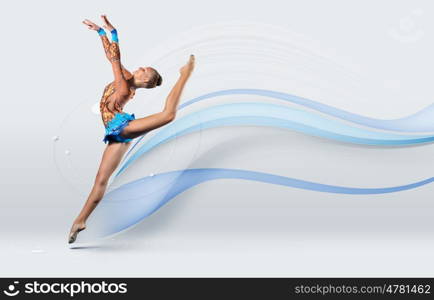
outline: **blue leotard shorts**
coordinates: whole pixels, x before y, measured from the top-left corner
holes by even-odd
[[[128,125],[130,121],[135,119],[135,117],[134,113],[130,114],[124,112],[122,113],[116,113],[113,119],[111,120],[107,123],[107,127],[105,129],[105,135],[103,141],[105,143],[112,141],[116,142],[120,142],[124,143],[129,142],[133,139],[128,139],[124,138],[120,135],[123,129]]]

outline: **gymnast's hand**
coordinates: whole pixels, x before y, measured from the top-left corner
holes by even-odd
[[[108,20],[106,15],[101,15],[101,17],[104,23],[103,27],[109,31],[111,32],[111,31],[115,29],[113,26]]]
[[[195,62],[195,58],[193,54],[191,54],[189,58],[189,61],[182,67],[181,67],[180,71],[181,75],[186,76],[188,77],[192,72],[194,68]]]
[[[86,19],[81,23],[83,23],[88,26],[89,29],[92,30],[98,31],[101,27],[99,26],[87,19]]]

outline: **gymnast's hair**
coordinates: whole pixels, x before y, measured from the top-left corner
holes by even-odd
[[[151,80],[150,80],[146,86],[146,88],[153,88],[162,84],[162,78],[160,74],[154,69],[154,74]]]

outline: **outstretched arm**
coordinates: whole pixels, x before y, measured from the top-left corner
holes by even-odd
[[[102,15],[101,17],[104,23],[103,27],[109,31],[110,31],[112,37],[112,41],[118,43],[119,43],[118,34],[118,33],[115,27],[111,24],[106,15]],[[124,75],[125,79],[128,79],[132,77],[133,75],[121,64],[122,72]],[[110,41],[109,43],[106,35],[105,38],[107,42],[103,42],[104,48],[104,49],[107,53],[106,49],[106,45],[109,44],[110,44]]]
[[[119,42],[116,28],[109,22],[106,15],[102,15],[101,17],[104,23],[103,27],[109,31],[110,31],[112,39],[112,42],[120,43]],[[101,35],[99,30],[98,32],[100,35],[102,41],[104,50],[107,56],[108,51],[109,49],[110,43],[104,31],[105,30],[101,30]],[[132,74],[121,64],[122,71],[124,76],[127,80],[131,78]]]
[[[111,43],[109,41],[106,35],[104,34],[105,35],[100,35],[105,53],[107,58],[110,60],[109,50],[110,48]],[[124,75],[125,79],[129,79],[133,76],[121,63],[121,67],[123,75]]]
[[[101,37],[106,55],[106,56],[111,63],[115,80],[114,79],[115,90],[118,95],[124,96],[129,94],[129,87],[127,81],[128,77],[130,73],[127,71],[124,73],[120,60],[120,54],[119,45],[117,41],[117,34],[116,37],[116,43],[114,40],[111,44],[108,40],[103,29],[97,25],[87,19],[82,22],[87,25],[89,29],[97,31]],[[105,15],[101,17],[105,20]]]
[[[116,92],[118,95],[125,96],[129,94],[130,93],[129,88],[129,86],[124,75],[122,71],[122,67],[120,59],[120,52],[118,43],[114,42],[112,42],[109,47],[108,52],[108,58],[112,64],[112,68],[114,76],[114,84]]]

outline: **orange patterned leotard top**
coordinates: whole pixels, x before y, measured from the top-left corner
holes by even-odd
[[[119,104],[117,100],[112,98],[109,102],[110,97],[115,91],[114,82],[110,82],[105,88],[102,97],[100,101],[100,110],[103,122],[105,127],[107,127],[107,123],[114,117],[116,113],[122,113],[123,111],[123,105]],[[134,91],[131,91],[130,95],[127,99],[131,99],[135,93]]]

